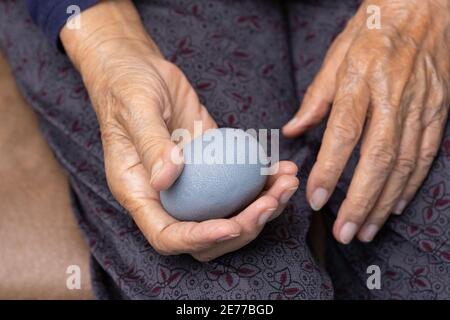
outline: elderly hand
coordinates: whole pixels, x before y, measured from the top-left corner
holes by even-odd
[[[165,60],[145,31],[131,2],[127,0],[114,1],[104,1],[81,14],[81,30],[62,29],[61,38],[69,56],[82,75],[98,119],[102,135],[107,180],[112,193],[121,205],[127,209],[149,242],[159,253],[168,255],[188,253],[200,261],[207,261],[244,246],[258,235],[267,221],[274,218],[281,212],[287,201],[298,187],[297,168],[292,162],[281,162],[277,174],[269,177],[264,194],[237,215],[229,219],[216,219],[199,223],[178,221],[165,212],[159,200],[159,191],[166,189],[175,181],[182,169],[182,165],[173,162],[172,154],[179,154],[178,148],[170,138],[170,133],[177,128],[188,129],[193,135],[194,121],[202,121],[204,131],[217,126],[200,101],[184,74],[173,64]]]
[[[367,0],[332,45],[320,71],[307,91],[299,112],[282,130],[286,136],[296,136],[320,122],[331,109],[327,126],[316,162],[308,179],[307,196],[313,209],[318,210],[324,206],[333,192],[348,160],[358,141],[362,138],[360,158],[345,199],[340,208],[333,230],[335,238],[346,245],[357,235],[361,241],[368,242],[372,240],[391,213],[401,214],[407,204],[411,200],[425,178],[438,151],[449,111],[450,73],[450,0]],[[381,14],[381,29],[368,29],[367,24],[367,8],[370,4],[379,6]]]

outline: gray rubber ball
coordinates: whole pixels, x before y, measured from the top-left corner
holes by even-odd
[[[209,219],[224,218],[244,208],[254,200],[260,193],[265,185],[267,176],[262,174],[261,169],[268,166],[267,156],[264,149],[252,135],[240,129],[225,128],[207,130],[203,135],[199,136],[183,147],[183,154],[185,163],[183,171],[173,185],[167,190],[160,193],[161,202],[166,211],[178,220],[187,221],[203,221]]]

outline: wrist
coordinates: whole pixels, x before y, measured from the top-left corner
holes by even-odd
[[[80,28],[76,29],[69,29],[66,24],[61,31],[60,37],[67,54],[76,68],[82,73],[83,65],[90,60],[95,60],[96,56],[100,57],[120,49],[127,43],[143,44],[149,50],[159,55],[159,50],[148,35],[141,22],[138,14],[132,2],[128,0],[121,0],[115,1],[105,0],[81,13],[80,18]]]

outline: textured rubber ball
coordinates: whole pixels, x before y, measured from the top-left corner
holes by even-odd
[[[267,176],[262,174],[261,169],[268,166],[268,160],[264,149],[253,136],[243,130],[230,128],[210,129],[202,135],[197,137],[183,147],[184,169],[173,185],[167,190],[160,193],[161,202],[166,211],[178,220],[185,221],[203,221],[208,219],[223,218],[237,212],[252,202],[260,193],[265,185]]]

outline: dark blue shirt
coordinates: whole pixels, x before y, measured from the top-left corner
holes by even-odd
[[[56,45],[59,43],[59,35],[60,31],[67,21],[75,12],[70,11],[68,14],[68,9],[71,5],[75,5],[80,8],[80,12],[97,3],[100,0],[26,0],[26,3],[31,16],[34,21],[44,32],[50,40]]]

